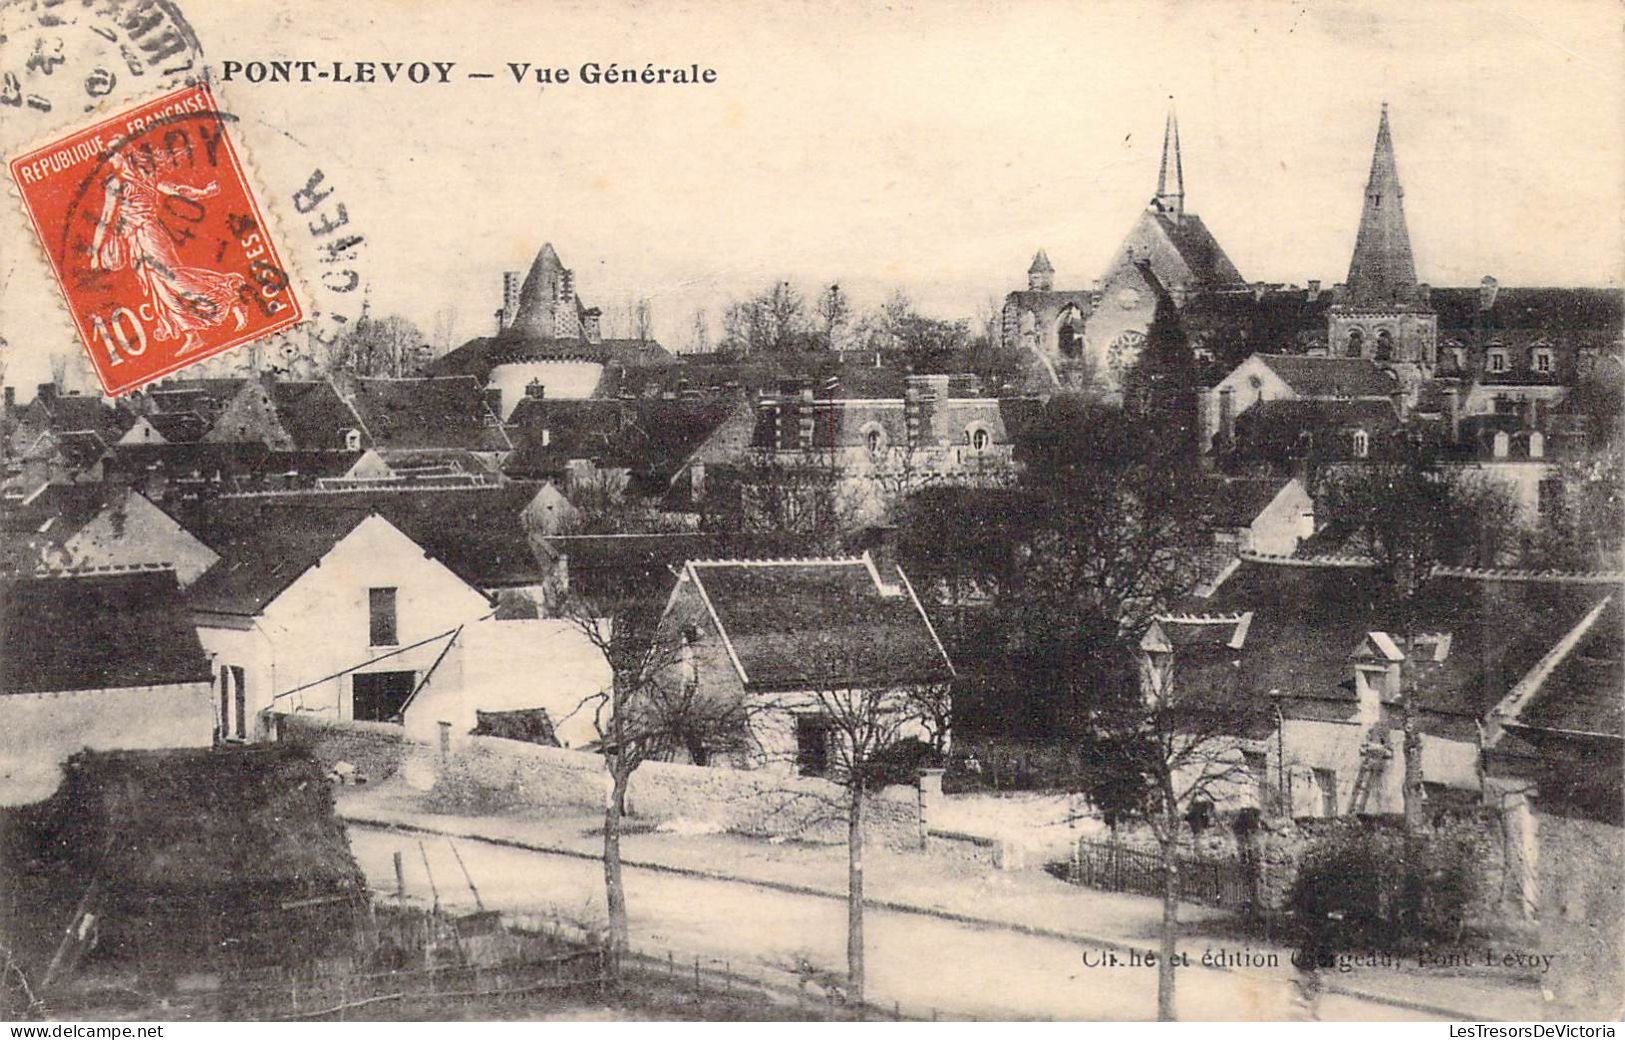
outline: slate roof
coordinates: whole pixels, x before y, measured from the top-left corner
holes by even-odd
[[[46,484],[34,494],[0,508],[0,572],[19,571],[30,572],[42,561],[41,552],[62,545],[117,497],[125,493],[124,488],[105,482],[89,482],[78,484]]]
[[[245,380],[241,378],[211,378],[183,379],[171,378],[145,388],[142,392],[157,411],[192,411],[204,414],[216,412],[238,393]]]
[[[1211,480],[1207,500],[1212,511],[1211,522],[1215,527],[1228,528],[1249,527],[1281,491],[1287,480],[1273,477],[1251,478],[1234,478],[1216,477]]]
[[[1375,567],[1300,565],[1244,559],[1233,574],[1207,599],[1192,600],[1191,609],[1211,613],[1253,612],[1242,668],[1244,682],[1255,696],[1277,692],[1294,700],[1342,702],[1352,712],[1355,700],[1349,656],[1371,631],[1387,632],[1398,641],[1400,620],[1394,603]],[[1416,633],[1450,633],[1451,639],[1446,659],[1416,665],[1419,704],[1433,717],[1483,718],[1585,614],[1613,589],[1607,586],[1553,581],[1487,579],[1443,576],[1430,579],[1419,596]]]
[[[310,510],[286,500],[288,496],[256,496],[242,500],[219,499],[215,504],[232,502],[231,508],[211,511],[208,525],[198,524],[195,519],[183,520],[188,530],[221,558],[189,588],[189,603],[196,611],[251,616],[258,613],[315,564],[369,515],[365,509],[335,510]]]
[[[213,443],[208,441],[181,444],[119,445],[114,447],[108,470],[134,480],[150,475],[163,475],[173,480],[193,478],[215,482],[230,490],[239,479],[252,473],[272,451],[260,442]]]
[[[271,383],[268,391],[273,409],[296,450],[333,450],[346,448],[345,430],[362,429],[363,445],[370,439],[354,411],[340,396],[329,381],[297,381],[281,380]]]
[[[56,452],[71,466],[77,469],[88,469],[109,452],[108,443],[94,430],[74,430],[49,433],[42,437],[42,441],[30,455],[37,455],[43,448],[47,437],[55,443]]]
[[[523,526],[521,513],[541,488],[537,484],[517,483],[500,486],[443,487],[384,490],[300,491],[223,497],[200,505],[182,521],[192,533],[226,559],[272,554],[283,549],[255,549],[255,532],[262,532],[308,566],[369,513],[377,513],[471,585],[484,589],[541,584],[549,570],[538,557]],[[249,607],[247,613],[256,612],[284,589],[297,573],[280,582],[285,571],[272,569],[247,573],[227,601]],[[224,566],[224,562],[209,571],[197,585],[203,586]]]
[[[171,569],[143,569],[48,576],[17,577],[0,582],[0,694],[154,686],[211,681],[211,670]]]
[[[485,401],[480,382],[470,375],[440,378],[358,379],[347,401],[359,416],[373,446],[392,449],[455,448],[477,451],[510,451],[512,445]]]
[[[112,443],[135,423],[135,415],[122,402],[109,406],[100,395],[67,394],[47,399],[36,397],[33,407],[43,408],[48,417],[46,428],[57,433],[72,431],[95,431],[105,442]]]
[[[1397,390],[1397,384],[1370,359],[1270,354],[1261,354],[1258,358],[1294,390],[1300,397],[1327,398],[1385,397]]]
[[[1192,273],[1197,284],[1212,286],[1241,283],[1245,281],[1198,215],[1186,212],[1177,223],[1165,213],[1153,215]]]
[[[1555,668],[1532,699],[1522,708],[1514,722],[1521,726],[1537,729],[1603,735],[1618,740],[1625,738],[1625,642],[1625,611],[1619,591],[1575,649]]]
[[[194,411],[186,410],[152,412],[144,418],[153,428],[170,443],[189,443],[198,441],[207,432],[208,424],[206,420]]]
[[[818,561],[695,561],[689,569],[743,669],[746,687],[758,690],[811,689],[837,680],[861,688],[947,681],[954,673],[924,612],[904,585],[893,592],[881,589],[867,557]],[[899,570],[892,575],[901,584]]]
[[[688,459],[740,406],[737,396],[697,400],[663,399],[617,401],[522,399],[510,419],[511,434],[517,450],[504,461],[503,471],[512,476],[534,479],[560,476],[572,459],[587,459],[605,467],[626,467],[648,491],[659,493]]]
[[[1486,312],[1480,310],[1480,289],[1476,287],[1431,289],[1429,302],[1437,314],[1441,334],[1482,328],[1490,332],[1520,329],[1554,333],[1584,330],[1604,330],[1617,337],[1625,323],[1625,295],[1618,289],[1588,288],[1497,288],[1491,309]]]

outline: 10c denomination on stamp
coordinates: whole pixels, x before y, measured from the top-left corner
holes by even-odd
[[[100,382],[107,394],[118,395],[206,358],[290,327],[303,317],[294,289],[226,129],[231,118],[219,111],[207,86],[201,83],[166,95],[12,160],[9,167]]]

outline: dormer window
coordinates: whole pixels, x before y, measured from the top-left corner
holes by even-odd
[[[1366,458],[1369,454],[1369,434],[1364,429],[1353,432],[1352,442],[1353,452],[1356,458]]]
[[[1510,439],[1508,434],[1504,431],[1497,431],[1494,436],[1492,444],[1493,458],[1502,459],[1508,457],[1509,453]]]
[[[1553,360],[1552,350],[1543,347],[1533,350],[1531,368],[1538,373],[1548,374],[1552,372]]]
[[[1500,348],[1493,348],[1488,352],[1487,361],[1488,370],[1492,373],[1501,373],[1507,370],[1507,358],[1505,350]]]
[[[986,428],[979,423],[967,426],[965,436],[966,442],[974,452],[980,453],[986,450],[990,443],[990,436]]]
[[[1542,432],[1535,431],[1530,433],[1528,444],[1528,453],[1530,458],[1544,458],[1544,438]]]
[[[350,451],[357,451],[361,449],[361,434],[359,430],[352,428],[343,430],[345,450]]]

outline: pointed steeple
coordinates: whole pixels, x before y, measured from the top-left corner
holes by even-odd
[[[1170,215],[1176,224],[1183,218],[1184,198],[1184,187],[1177,118],[1171,96],[1165,124],[1165,134],[1156,194],[1151,205],[1155,211]],[[1169,187],[1170,158],[1172,162],[1173,182],[1172,191]]]
[[[1046,291],[1052,290],[1054,270],[1044,250],[1042,248],[1036,253],[1028,272],[1029,278],[1029,290]]]
[[[1347,280],[1347,296],[1350,303],[1366,306],[1400,305],[1414,302],[1417,294],[1417,277],[1403,209],[1403,191],[1399,183],[1386,101],[1382,109],[1358,233]]]

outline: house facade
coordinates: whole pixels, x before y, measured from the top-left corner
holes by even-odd
[[[739,703],[749,718],[750,751],[730,755],[726,764],[823,777],[841,768],[842,737],[829,709],[832,700],[873,704],[877,715],[898,714],[894,737],[931,741],[939,735],[911,704],[918,691],[951,683],[955,672],[903,572],[893,567],[885,573],[866,553],[862,557],[794,560],[690,560],[683,568],[659,623],[664,637],[678,648],[676,661],[669,663],[666,681],[690,684],[704,696]]]
[[[61,767],[69,756],[85,748],[108,751],[209,747],[216,737],[209,662],[189,619],[174,572],[160,567],[101,568],[46,571],[0,580],[0,732],[0,805],[28,804],[51,796],[62,779]]]

